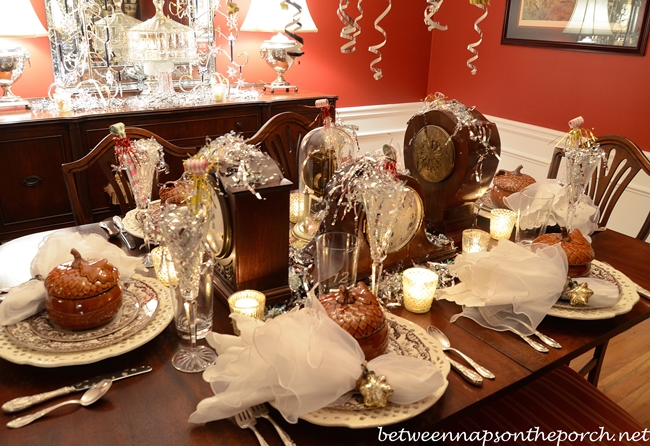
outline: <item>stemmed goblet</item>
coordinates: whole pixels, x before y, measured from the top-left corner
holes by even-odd
[[[150,252],[150,243],[151,223],[150,206],[153,183],[155,174],[164,164],[162,152],[162,147],[158,142],[153,139],[140,139],[132,143],[132,147],[133,159],[126,163],[126,171],[130,184],[138,214],[137,220],[141,223],[143,231],[144,241],[147,251],[143,259],[143,265],[146,267],[153,267],[153,263]]]
[[[375,296],[379,296],[379,287],[384,261],[387,255],[393,233],[393,228],[396,222],[407,192],[404,186],[392,176],[384,175],[383,181],[373,181],[363,190],[362,195],[367,223],[367,234],[372,262],[371,291]]]
[[[179,283],[178,284],[189,323],[190,335],[190,347],[180,349],[172,359],[172,363],[176,369],[184,372],[193,373],[202,371],[216,361],[216,353],[212,350],[205,346],[197,346],[197,321],[196,312],[197,304],[196,299],[199,291],[200,273],[204,242],[207,231],[209,219],[209,207],[203,202],[191,202],[181,205],[168,202],[164,206],[159,224],[162,236],[171,256]]]

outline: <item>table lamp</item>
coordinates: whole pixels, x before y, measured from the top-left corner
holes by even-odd
[[[241,31],[262,32],[277,32],[277,34],[269,40],[264,41],[259,53],[266,61],[269,66],[275,70],[277,77],[271,84],[264,86],[273,92],[277,89],[293,90],[297,91],[298,87],[290,84],[284,77],[284,73],[291,67],[295,59],[303,54],[300,49],[302,45],[282,34],[286,30],[293,34],[297,32],[317,32],[318,30],[311,16],[305,0],[295,0],[286,2],[263,0],[252,0],[248,13],[241,27]],[[292,5],[297,5],[302,9],[298,15],[298,9]]]
[[[575,4],[574,9],[568,24],[564,29],[562,33],[575,34],[579,35],[579,41],[589,43],[594,36],[612,36],[612,31],[609,19],[608,4],[608,0],[578,0]]]
[[[43,26],[33,8],[30,0],[0,0],[0,11],[4,11],[0,15],[0,86],[4,89],[4,94],[0,99],[0,107],[25,106],[29,109],[29,103],[13,93],[10,89],[14,83],[23,73],[25,61],[30,59],[29,53],[20,45],[5,40],[2,38],[31,38],[47,36],[47,31]]]

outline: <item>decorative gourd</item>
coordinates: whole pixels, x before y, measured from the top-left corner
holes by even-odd
[[[351,335],[355,338],[361,347],[368,361],[384,353],[388,342],[388,328],[383,310],[376,298],[363,282],[359,282],[356,287],[349,289],[342,285],[337,293],[329,293],[319,298],[329,316]]]
[[[52,322],[66,329],[77,330],[93,328],[108,322],[117,314],[122,304],[122,293],[119,283],[119,271],[105,259],[95,260],[84,259],[74,247],[71,252],[75,260],[56,266],[48,275],[45,281],[45,287],[47,292],[46,301],[46,309]]]
[[[586,276],[589,272],[592,260],[595,258],[595,253],[590,243],[581,233],[577,228],[568,233],[566,227],[561,227],[561,233],[552,233],[543,235],[535,239],[532,243],[541,243],[549,245],[553,245],[560,243],[567,256],[569,267],[568,277],[579,277]]]
[[[515,170],[511,171],[499,170],[495,175],[493,181],[493,186],[490,192],[491,200],[495,207],[502,208],[506,207],[504,203],[503,198],[508,196],[515,192],[519,192],[528,186],[536,182],[536,180],[529,175],[521,173],[523,166],[519,165]]]

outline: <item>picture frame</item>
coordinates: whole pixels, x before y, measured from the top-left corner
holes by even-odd
[[[501,44],[507,44],[559,48],[572,50],[611,53],[623,53],[644,56],[648,39],[648,8],[650,0],[506,0],[506,9]]]

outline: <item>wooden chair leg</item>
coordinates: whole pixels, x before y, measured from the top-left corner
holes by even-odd
[[[582,376],[588,375],[586,380],[594,386],[597,387],[598,382],[604,360],[604,358],[608,345],[608,341],[595,348],[594,354],[592,358],[582,367],[578,373]]]

